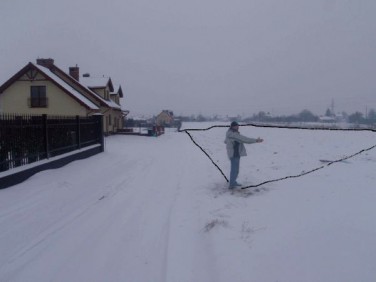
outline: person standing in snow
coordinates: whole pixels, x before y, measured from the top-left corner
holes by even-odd
[[[225,144],[226,144],[227,153],[231,163],[230,179],[229,188],[233,189],[237,187],[242,185],[238,183],[236,181],[239,173],[240,161],[240,157],[247,155],[244,143],[249,144],[256,143],[260,143],[264,140],[260,138],[255,139],[244,136],[239,133],[239,125],[236,121],[232,122],[230,127],[226,134]]]

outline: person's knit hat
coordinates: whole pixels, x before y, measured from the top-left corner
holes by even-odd
[[[235,121],[234,121],[231,123],[231,127],[239,126],[239,124]]]

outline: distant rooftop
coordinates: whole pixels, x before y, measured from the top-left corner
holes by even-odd
[[[99,77],[98,77],[84,76],[80,77],[80,82],[87,87],[96,88],[106,87],[110,80],[110,78],[108,77],[103,77],[105,76]]]

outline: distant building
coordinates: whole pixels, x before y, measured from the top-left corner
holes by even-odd
[[[174,116],[172,111],[168,110],[163,110],[156,118],[156,124],[160,126],[172,126],[174,123]]]
[[[345,122],[346,121],[346,117],[341,113],[339,113],[335,114],[322,116],[319,117],[319,121],[322,122],[326,123],[330,123]]]
[[[335,116],[320,116],[319,119],[320,122],[327,123],[335,123],[337,121]]]

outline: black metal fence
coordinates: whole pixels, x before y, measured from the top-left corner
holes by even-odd
[[[101,115],[88,117],[72,116],[68,117],[60,116],[34,115],[14,115],[4,114],[0,116],[0,172],[62,154],[95,144],[100,144],[103,151],[103,140],[102,119]]]

